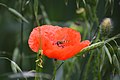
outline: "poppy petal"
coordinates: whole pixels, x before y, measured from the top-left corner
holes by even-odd
[[[40,42],[42,41],[42,45],[44,41],[46,44],[45,40],[42,40],[43,38],[46,39],[44,38],[49,39],[52,41],[54,36],[55,36],[55,34],[56,30],[61,29],[61,27],[49,25],[42,25],[44,26],[39,26],[33,29],[29,37],[28,43],[30,48],[35,52],[38,52],[39,49],[41,44]],[[43,45],[42,46],[43,48]]]
[[[60,60],[65,60],[72,57],[81,51],[81,50],[84,49],[85,47],[89,46],[90,43],[90,41],[87,40],[83,41],[79,45],[75,45],[73,47],[69,47],[69,50],[66,50],[66,54],[63,55],[62,57],[60,58]],[[64,50],[65,51],[65,50]],[[65,52],[64,53],[65,53]]]

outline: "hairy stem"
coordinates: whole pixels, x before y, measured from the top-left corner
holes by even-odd
[[[41,65],[42,62],[39,60],[43,60],[39,57],[43,55],[40,54],[42,54],[42,50],[39,50],[37,54],[36,67],[36,71],[35,80],[40,80],[40,77],[39,72],[41,72],[42,63]]]
[[[84,54],[84,53],[97,48],[101,47],[105,44],[115,39],[120,38],[120,34],[117,35],[104,41],[101,41],[93,44],[85,48],[78,54],[75,56],[80,56]]]

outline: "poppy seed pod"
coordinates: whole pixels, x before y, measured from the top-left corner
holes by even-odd
[[[100,25],[100,31],[101,37],[105,38],[106,37],[109,35],[112,27],[112,23],[110,18],[105,18]]]

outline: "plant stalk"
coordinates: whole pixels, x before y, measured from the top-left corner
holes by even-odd
[[[42,59],[41,58],[42,54],[41,56],[42,52],[42,50],[39,50],[37,54],[36,66],[36,70],[35,79],[33,80],[40,80],[40,75],[39,74],[41,71],[42,62],[41,61]]]
[[[57,66],[57,60],[55,60],[54,69],[52,80],[55,80],[56,73],[57,69],[56,64]]]
[[[93,44],[85,48],[78,54],[75,56],[80,56],[84,54],[84,53],[97,48],[101,47],[105,44],[115,39],[120,38],[120,34],[117,35],[104,41],[101,41]]]

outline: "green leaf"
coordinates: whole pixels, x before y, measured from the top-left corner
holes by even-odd
[[[24,21],[24,22],[29,23],[28,20],[23,17],[19,12],[14,9],[9,7],[6,5],[2,3],[0,3],[0,5],[8,9],[11,13],[15,15]]]
[[[0,5],[6,8],[8,8],[7,5],[6,5],[2,3],[0,3]]]
[[[18,48],[15,48],[13,54],[12,60],[17,63],[19,63],[20,59],[20,54],[18,53],[20,53]],[[17,70],[11,63],[11,67],[13,71],[14,72],[15,72],[16,74]]]
[[[79,5],[80,7],[79,2],[81,1],[77,0],[76,1],[76,5],[79,10]]]
[[[0,59],[5,59],[11,62],[12,66],[14,66],[18,71],[22,72],[22,71],[17,64],[13,61],[6,57],[0,57]]]
[[[21,14],[14,9],[9,7],[8,10],[13,14],[22,19],[24,22],[29,23]]]
[[[41,7],[42,14],[46,23],[48,24],[52,24],[51,23],[45,10],[43,5],[41,3],[40,5],[40,9]]]
[[[85,0],[83,0],[84,5],[86,6],[87,5]]]
[[[104,45],[104,48],[108,57],[111,64],[112,64],[112,58],[110,53],[107,47]]]
[[[13,61],[6,57],[0,57],[0,59],[4,59],[10,61],[11,62],[11,66],[15,67],[14,68],[14,71],[17,71],[15,72],[20,71],[18,72],[23,73],[19,66]],[[26,79],[24,80],[27,80],[26,76],[25,78],[23,74],[22,74],[24,78]]]
[[[118,69],[117,70],[119,73],[120,75],[120,62],[119,62],[117,57],[114,53],[113,58],[112,56],[114,66]]]
[[[101,52],[102,52],[101,56],[101,60],[100,69],[100,73],[102,71],[105,61],[105,51],[103,46]]]
[[[16,72],[17,72],[18,69],[19,72],[23,72],[22,71],[20,68],[14,61],[10,60],[11,62],[11,66],[13,67]]]
[[[68,5],[68,1],[70,0],[65,0],[65,5]]]
[[[17,70],[16,71],[18,70],[21,74],[22,72],[22,76],[26,79],[24,80],[28,80],[27,79],[23,74],[22,70],[20,68],[14,61],[10,60],[11,62],[11,66],[15,67],[13,68]]]

